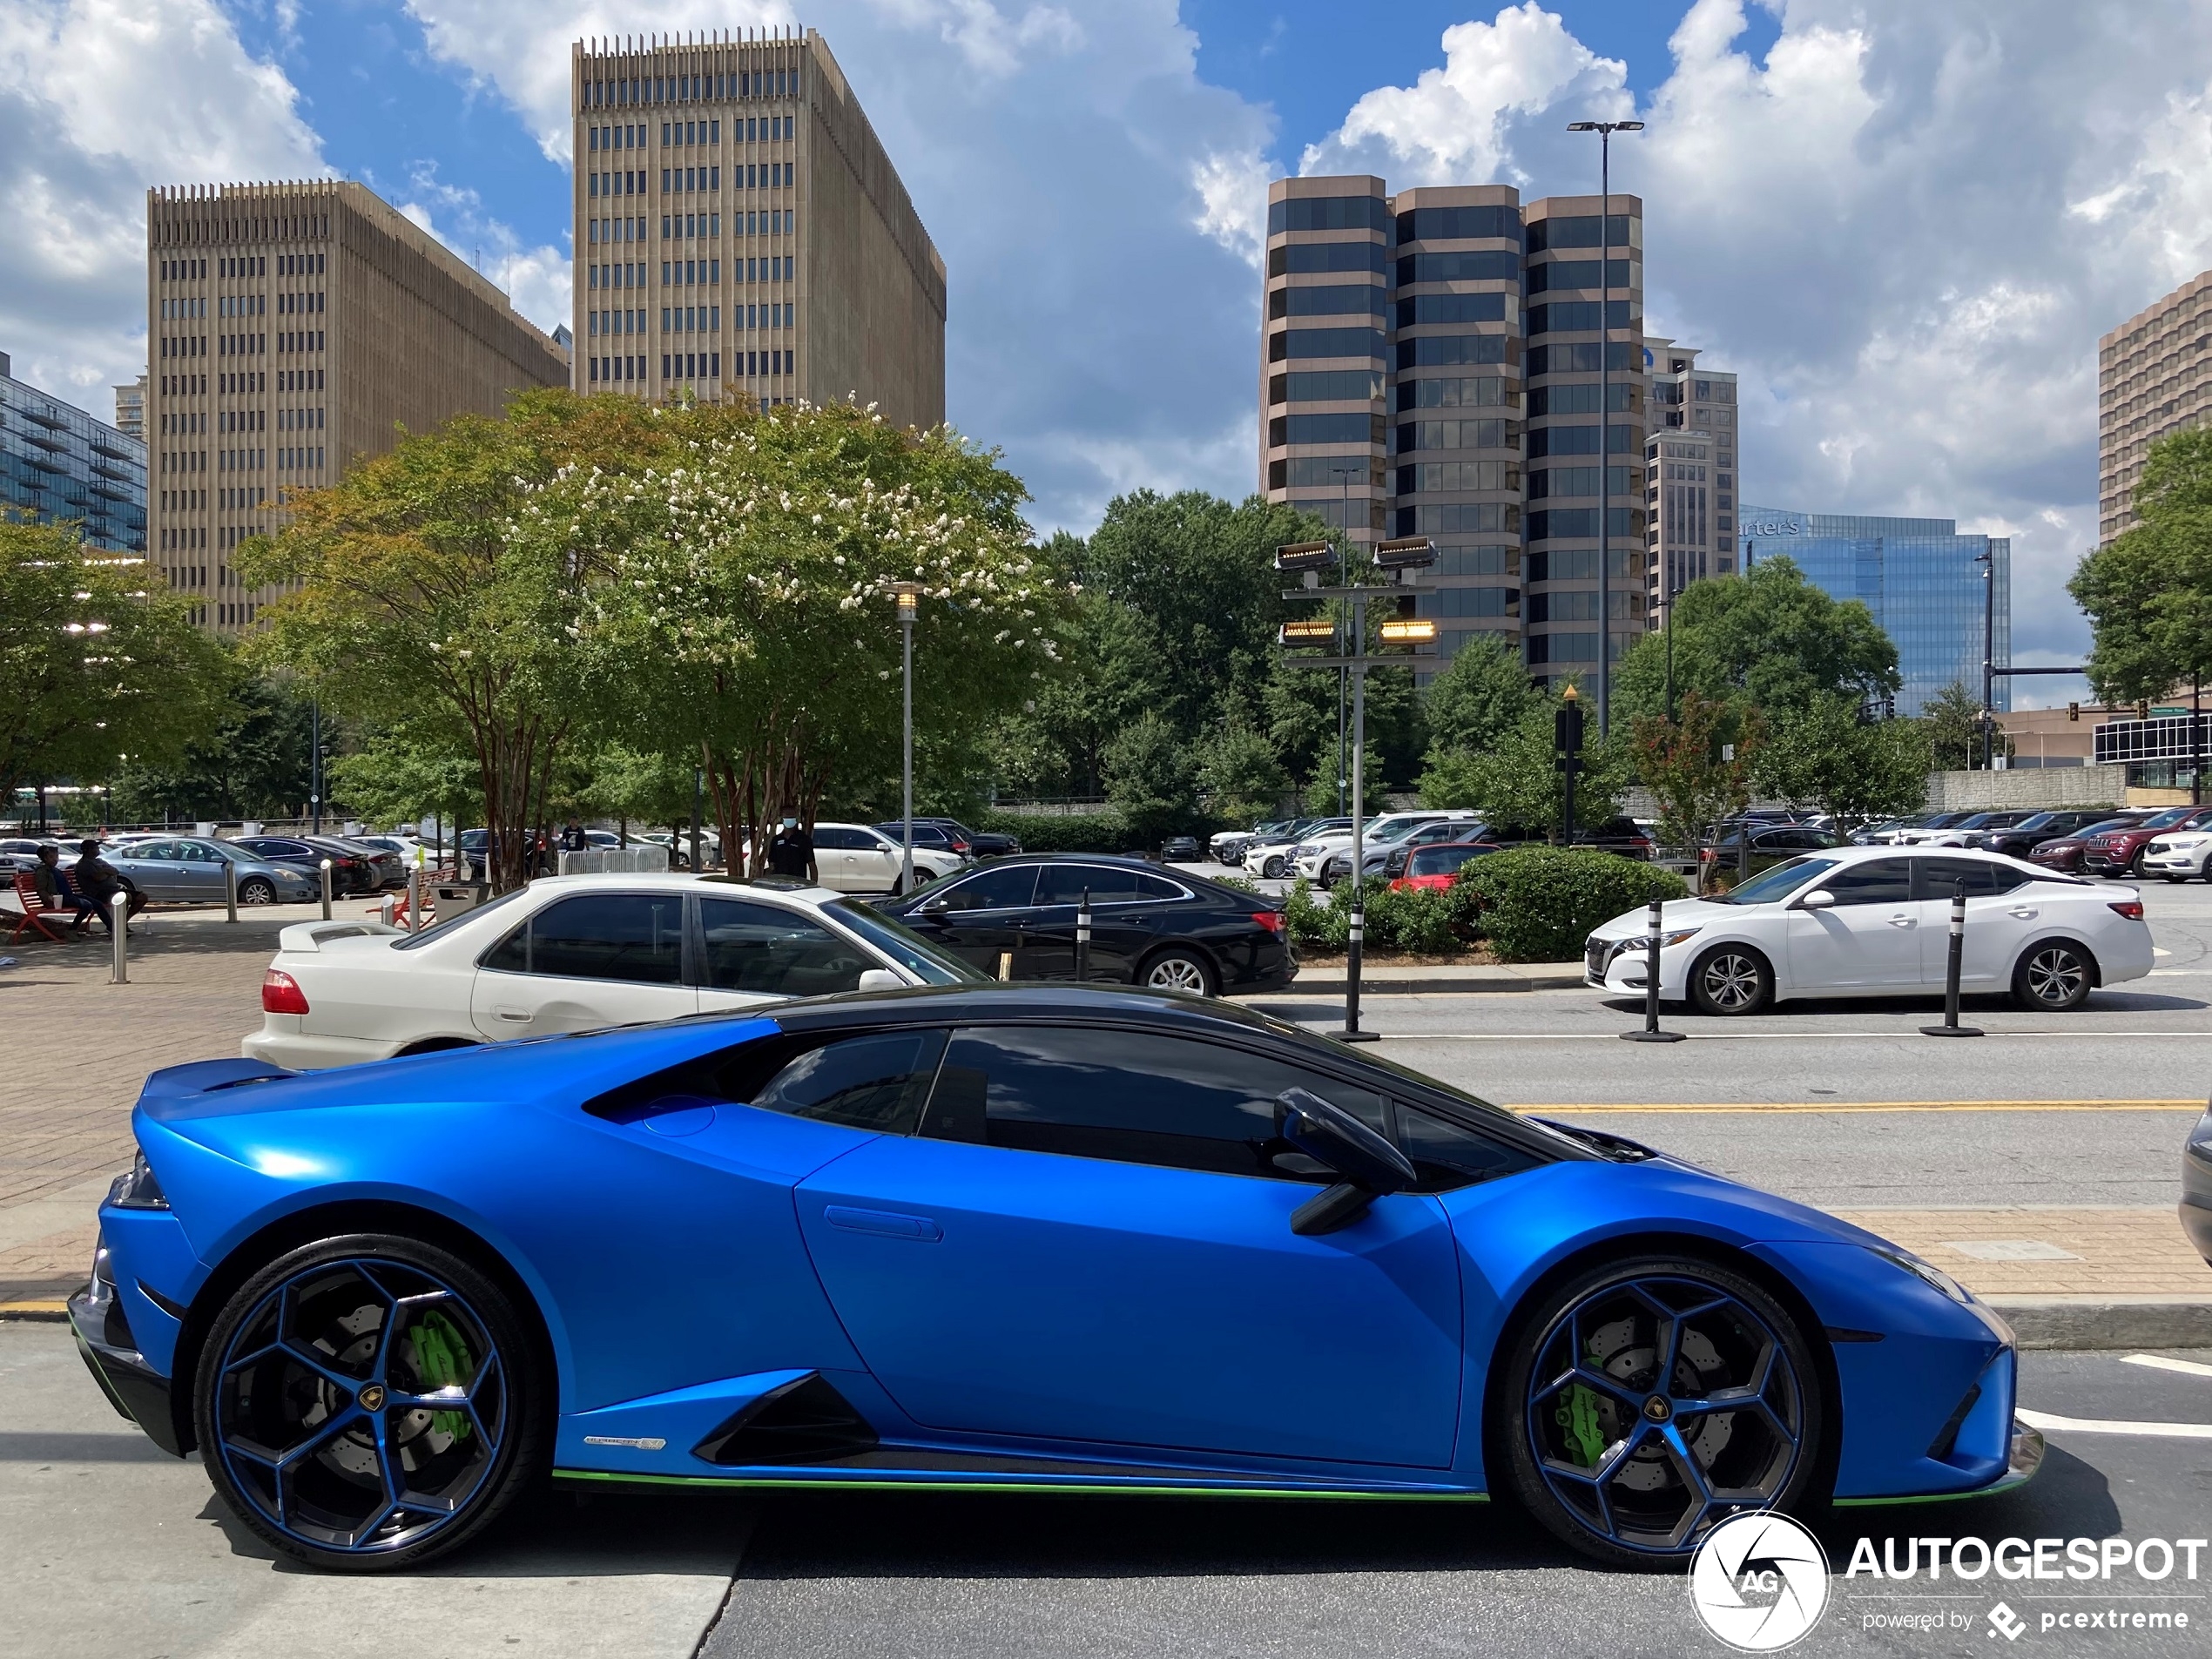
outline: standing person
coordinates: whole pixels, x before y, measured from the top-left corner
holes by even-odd
[[[590,849],[590,842],[577,820],[571,819],[561,834],[559,846],[562,852],[583,852]]]
[[[111,900],[115,893],[127,890],[126,922],[139,913],[145,902],[143,894],[127,888],[118,872],[101,856],[100,842],[89,837],[80,843],[80,859],[71,872],[71,879],[78,894],[80,908],[88,905],[96,910],[112,934],[113,924]]]
[[[768,848],[769,873],[819,885],[813,841],[795,813],[786,813],[781,826]]]

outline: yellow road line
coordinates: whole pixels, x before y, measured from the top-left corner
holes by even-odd
[[[0,1318],[59,1318],[66,1316],[66,1303],[61,1298],[43,1298],[0,1302]]]
[[[2109,1100],[2040,1100],[1852,1102],[1822,1100],[1782,1103],[1519,1104],[1508,1109],[1525,1115],[1647,1113],[1656,1114],[1859,1113],[2146,1110],[2202,1112],[2207,1104],[2200,1099]]]

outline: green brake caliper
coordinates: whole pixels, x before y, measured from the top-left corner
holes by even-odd
[[[1594,1390],[1578,1382],[1566,1388],[1558,1397],[1560,1403],[1554,1415],[1556,1423],[1567,1432],[1570,1453],[1581,1467],[1595,1467],[1607,1443],[1597,1414],[1598,1399]]]
[[[416,1372],[428,1392],[462,1384],[469,1366],[468,1348],[461,1332],[448,1316],[434,1309],[421,1315],[409,1332]],[[432,1413],[432,1427],[456,1443],[468,1438],[470,1427],[465,1413],[443,1411]]]

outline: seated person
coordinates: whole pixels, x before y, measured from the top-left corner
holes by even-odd
[[[70,875],[77,896],[73,901],[80,910],[94,910],[112,934],[113,921],[110,903],[114,894],[126,889],[121,875],[101,855],[100,843],[88,837],[80,845],[80,858]],[[126,921],[138,914],[145,903],[143,894],[131,889],[126,907]]]
[[[50,843],[38,846],[36,863],[31,873],[34,887],[42,905],[49,910],[73,910],[72,927],[82,927],[94,907],[82,900],[57,862],[59,847]]]

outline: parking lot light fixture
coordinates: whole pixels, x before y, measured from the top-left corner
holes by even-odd
[[[1395,617],[1383,621],[1379,627],[1379,638],[1384,644],[1404,645],[1432,643],[1437,638],[1437,627],[1433,618]]]
[[[910,893],[913,887],[914,746],[913,677],[914,627],[917,617],[920,587],[916,582],[902,581],[894,585],[897,611],[902,638],[902,816],[900,893]]]

